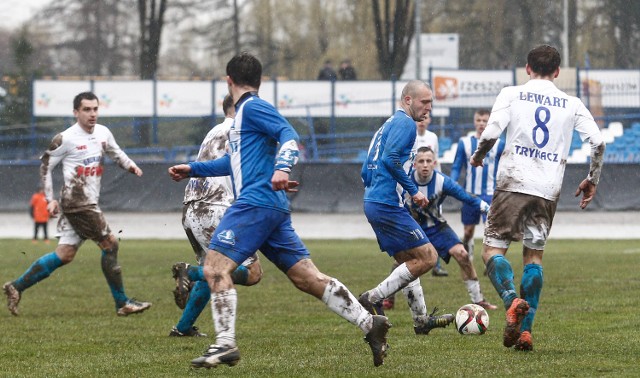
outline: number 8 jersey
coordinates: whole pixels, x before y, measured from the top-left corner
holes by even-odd
[[[503,88],[496,99],[486,128],[481,139],[486,140],[497,139],[503,131],[507,130],[505,148],[501,158],[497,176],[496,189],[533,195],[555,201],[559,198],[564,174],[574,129],[578,132],[582,141],[589,140],[592,149],[602,143],[602,137],[598,126],[590,113],[579,98],[569,95],[558,89],[552,81],[541,79],[533,79],[522,85]]]

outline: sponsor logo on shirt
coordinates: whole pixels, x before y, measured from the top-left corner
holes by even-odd
[[[77,166],[76,168],[76,172],[77,176],[102,176],[103,172],[103,166],[99,165],[100,166]]]
[[[231,245],[235,245],[235,235],[233,231],[231,230],[225,230],[223,231],[217,235],[218,240],[223,243]]]
[[[517,155],[521,155],[535,159],[544,160],[552,162],[558,162],[558,153],[547,152],[533,147],[526,147],[518,145],[515,145],[515,152]]]

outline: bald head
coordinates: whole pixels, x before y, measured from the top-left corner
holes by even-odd
[[[433,98],[432,90],[427,83],[419,80],[410,80],[405,86],[402,91],[401,107],[414,121],[423,121],[430,113],[432,108]]]

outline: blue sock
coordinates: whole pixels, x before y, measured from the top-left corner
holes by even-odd
[[[206,306],[209,300],[211,295],[207,281],[197,281],[191,291],[187,303],[180,319],[176,327],[181,333],[187,333],[195,323],[195,322]]]
[[[501,255],[495,255],[486,263],[487,274],[496,290],[502,299],[506,309],[508,309],[513,301],[513,300],[517,298],[515,287],[513,280],[514,279],[512,267],[507,259]]]
[[[531,331],[534,319],[538,305],[541,292],[543,285],[543,269],[541,265],[535,264],[527,264],[523,270],[520,292],[522,298],[526,300],[529,304],[530,308],[521,325],[521,331]]]
[[[62,262],[55,252],[51,252],[41,257],[32,264],[18,279],[13,282],[14,287],[21,292],[49,276],[56,269],[63,265]]]
[[[245,285],[246,285],[249,276],[249,272],[246,266],[240,265],[234,271],[231,276],[234,284]]]
[[[102,250],[101,265],[103,272],[115,302],[116,308],[119,308],[125,305],[128,299],[125,293],[120,266],[117,263],[117,246],[112,251],[106,250]]]
[[[188,278],[189,276],[190,281],[206,281],[204,277],[203,270],[203,266],[195,266],[191,265],[187,270]]]

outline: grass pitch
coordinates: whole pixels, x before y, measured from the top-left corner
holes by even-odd
[[[24,292],[19,317],[13,317],[6,309],[4,295],[0,312],[0,377],[167,377],[190,376],[264,377],[377,376],[381,377],[420,376],[636,376],[640,344],[638,312],[640,288],[640,241],[550,241],[544,259],[544,287],[534,327],[534,352],[518,352],[502,347],[503,310],[489,311],[490,327],[483,336],[460,336],[453,326],[432,331],[429,336],[416,336],[413,332],[410,314],[400,293],[395,309],[387,312],[393,326],[389,334],[391,349],[383,367],[374,368],[368,346],[363,341],[361,331],[332,313],[319,301],[296,290],[274,266],[263,258],[264,278],[256,287],[239,287],[237,335],[242,358],[238,367],[196,370],[190,368],[190,360],[200,355],[212,341],[213,328],[210,309],[205,310],[197,324],[210,338],[168,338],[168,333],[180,316],[180,310],[173,304],[171,267],[174,262],[195,260],[187,241],[140,241],[122,240],[120,258],[127,295],[153,302],[153,307],[143,314],[121,318],[116,316],[113,302],[100,268],[100,253],[95,245],[86,242],[73,263],[59,269],[49,278]],[[370,240],[336,241],[311,241],[305,241],[319,270],[340,279],[356,295],[380,282],[388,273],[392,261]],[[428,308],[435,306],[452,313],[470,301],[454,261],[446,267],[451,275],[445,278],[422,277]],[[0,283],[16,278],[38,257],[54,249],[54,245],[32,244],[27,240],[0,240]],[[501,303],[488,279],[483,274],[479,255],[475,261],[484,294],[490,302]],[[515,243],[507,255],[513,266],[518,288],[522,270],[520,245]]]

